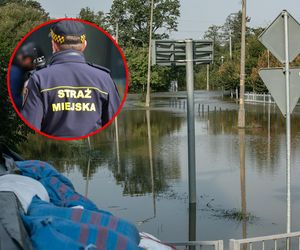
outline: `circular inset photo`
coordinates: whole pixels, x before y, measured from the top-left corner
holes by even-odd
[[[10,98],[17,113],[27,125],[39,133],[51,138],[63,140],[71,140],[84,138],[92,135],[102,130],[110,124],[119,113],[125,100],[128,89],[128,70],[125,58],[120,48],[115,41],[106,31],[92,23],[72,18],[64,18],[50,21],[42,24],[27,34],[16,47],[10,60],[7,81]]]

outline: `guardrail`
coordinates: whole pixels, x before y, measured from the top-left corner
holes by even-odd
[[[262,103],[274,103],[274,100],[272,96],[270,95],[272,94],[266,93],[268,94],[262,93],[264,94],[252,93],[249,92],[245,93],[245,102]]]
[[[263,249],[261,250],[270,249],[278,250],[281,249],[300,249],[300,232],[295,232],[291,233],[281,234],[266,236],[251,238],[235,240],[236,239],[231,239],[229,243],[230,248],[228,249],[233,250],[240,250],[243,246],[242,250],[250,249],[248,250],[257,249]],[[279,247],[279,243],[284,245]],[[294,240],[293,242],[291,241]]]
[[[222,250],[224,249],[222,240],[219,240],[215,241],[197,241],[179,242],[174,242],[166,243],[166,244],[177,247],[187,247],[185,248],[186,250],[188,246],[189,249],[207,249]]]
[[[300,232],[294,232],[290,233],[280,234],[265,236],[257,237],[242,239],[229,239],[229,250],[254,250],[258,249],[265,250],[270,249],[275,250],[288,249],[292,249],[292,250],[296,249],[300,250]],[[176,247],[176,249],[192,249],[194,250],[199,249],[203,250],[205,249],[224,250],[224,245],[223,240],[217,240],[215,241],[197,241],[175,242],[169,242],[164,244]],[[183,246],[185,248],[179,248]]]

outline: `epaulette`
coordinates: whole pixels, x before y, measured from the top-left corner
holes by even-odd
[[[110,74],[110,70],[104,67],[93,63],[87,62],[87,64],[93,67],[97,68],[106,72]]]

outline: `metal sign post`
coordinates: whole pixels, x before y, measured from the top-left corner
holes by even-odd
[[[291,148],[291,120],[290,116],[300,97],[300,69],[298,68],[290,69],[290,62],[293,61],[300,51],[299,38],[300,40],[300,25],[285,9],[261,35],[259,39],[273,54],[278,60],[284,64],[284,68],[261,69],[259,73],[262,79],[268,88],[278,106],[283,114],[286,118],[286,175],[287,197],[287,233],[290,233],[291,229]]]
[[[193,64],[208,64],[212,62],[213,56],[213,41],[185,39],[187,40],[180,40],[176,41],[172,40],[152,40],[152,64],[155,64],[163,66],[169,66],[173,65],[180,66],[186,66],[187,101],[187,112],[188,134],[188,168],[189,190],[189,204],[196,204],[196,171],[195,148],[195,130],[194,107],[194,75]]]
[[[287,167],[286,171],[287,171],[286,177],[287,187],[287,233],[290,233],[291,229],[291,207],[290,192],[291,194],[290,179],[291,175],[290,162],[291,134],[290,112],[290,81],[289,60],[289,40],[288,19],[288,14],[285,10],[283,13],[284,19],[284,31],[285,37],[284,35],[285,57],[285,72],[286,94],[286,135],[287,161]]]
[[[196,181],[195,158],[195,130],[194,107],[194,83],[193,60],[193,42],[190,38],[189,40],[185,40],[186,46],[186,73],[187,95],[187,109],[188,131],[188,154],[189,176],[189,203],[196,203]]]

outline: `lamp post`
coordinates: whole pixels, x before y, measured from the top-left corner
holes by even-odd
[[[232,60],[232,31],[230,26],[229,29],[230,27],[229,32],[229,44],[230,60]],[[232,19],[230,18],[238,15],[238,13],[231,13],[229,16],[230,20],[229,18],[229,22],[230,24]]]
[[[229,32],[229,42],[230,56],[230,60],[232,60],[232,33],[230,29]]]
[[[240,72],[240,95],[239,104],[238,123],[238,127],[243,128],[245,127],[245,110],[244,103],[245,83],[245,48],[246,24],[246,0],[242,0],[242,26],[241,45],[241,53]]]
[[[142,47],[145,48],[145,44],[142,39],[137,38],[135,37],[131,37],[131,40],[140,41],[142,43]]]
[[[153,25],[153,16],[154,4],[154,0],[151,0],[151,10],[150,15],[149,32],[149,39],[148,56],[148,65],[147,82],[147,89],[145,105],[147,107],[151,106],[150,105],[150,89],[151,71],[151,43],[152,39]]]

